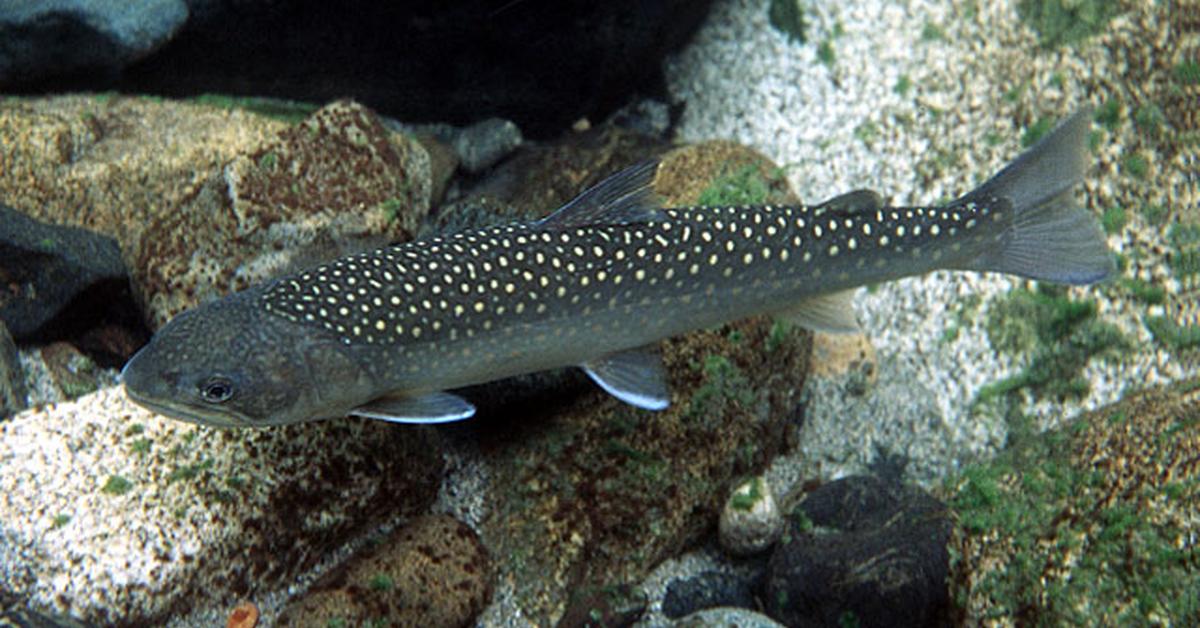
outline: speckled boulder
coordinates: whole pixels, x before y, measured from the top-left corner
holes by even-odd
[[[156,327],[182,310],[296,268],[298,251],[356,240],[377,243],[410,239],[429,207],[431,188],[430,159],[422,145],[406,136],[388,131],[371,111],[351,101],[338,101],[325,107],[256,150],[237,156],[176,212],[158,217],[143,234],[132,262],[135,287]],[[342,251],[330,251],[330,258]]]
[[[446,515],[431,515],[417,519],[371,547],[316,584],[308,593],[284,609],[279,624],[300,626],[363,625],[373,621],[383,621],[386,625],[436,628],[467,625],[490,599],[492,588],[490,559],[480,540],[468,526]]]
[[[246,599],[283,586],[336,548],[389,518],[424,513],[435,498],[443,467],[437,438],[431,430],[356,420],[327,421],[267,430],[213,430],[157,416],[131,403],[119,388],[109,387],[74,401],[25,411],[0,425],[0,599],[71,615],[98,625],[160,625],[167,617],[232,597]]]

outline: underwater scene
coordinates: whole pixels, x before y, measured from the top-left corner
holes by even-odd
[[[279,2],[35,0],[0,3],[0,627],[189,626],[441,627],[1200,626],[1200,3],[1196,0],[786,0]]]

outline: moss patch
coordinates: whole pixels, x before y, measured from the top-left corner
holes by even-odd
[[[281,99],[260,97],[243,97],[219,94],[202,94],[191,99],[193,102],[222,109],[241,109],[260,115],[292,124],[299,122],[319,109],[319,104]]]
[[[1022,20],[1039,34],[1039,43],[1046,48],[1052,48],[1065,44],[1077,42],[1102,32],[1112,18],[1120,12],[1119,3],[1115,0],[1021,0],[1018,4],[1018,13]]]
[[[947,482],[945,490],[961,524],[953,544],[956,557],[951,585],[961,624],[1082,625],[1142,625],[1150,617],[1154,623],[1191,625],[1200,617],[1200,556],[1193,541],[1199,527],[1193,514],[1200,505],[1200,482],[1194,461],[1200,452],[1200,399],[1196,392],[1200,379],[1138,395],[1111,407],[1087,414],[1071,425],[1015,446],[990,463],[972,466]]]
[[[771,0],[768,16],[771,25],[779,31],[785,34],[790,41],[803,44],[807,41],[806,34],[808,26],[803,8],[798,0]]]
[[[720,207],[738,205],[756,205],[764,203],[771,188],[756,165],[745,165],[734,168],[727,165],[722,168],[722,172],[698,197],[697,204],[701,206]]]
[[[1075,301],[1065,297],[1065,289],[1043,285],[1038,291],[1016,290],[992,305],[986,323],[990,341],[997,350],[1029,356],[1027,365],[1017,374],[986,386],[979,391],[978,400],[984,402],[1024,389],[1030,389],[1036,397],[1065,398],[1085,395],[1089,390],[1089,384],[1082,376],[1082,370],[1093,357],[1113,357],[1132,345],[1116,326],[1100,321],[1096,315],[1096,303],[1092,300]]]

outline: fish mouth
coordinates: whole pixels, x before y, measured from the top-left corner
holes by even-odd
[[[157,414],[197,425],[224,428],[246,427],[250,422],[244,417],[234,414],[204,414],[198,413],[188,406],[173,403],[159,399],[149,398],[132,389],[126,384],[123,388],[127,397],[137,404]]]

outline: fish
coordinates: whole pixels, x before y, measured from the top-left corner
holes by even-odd
[[[661,339],[755,315],[771,314],[814,330],[849,333],[859,329],[851,303],[854,288],[944,269],[1001,273],[1063,284],[1084,285],[1102,281],[1114,274],[1114,260],[1095,216],[1075,202],[1075,189],[1086,171],[1091,112],[1076,112],[1001,171],[969,193],[941,206],[886,207],[877,193],[859,188],[819,204],[712,207],[663,207],[652,192],[658,161],[642,162],[610,176],[541,220],[472,229],[415,240],[345,257],[275,279],[185,311],[163,326],[123,369],[120,379],[129,398],[156,413],[217,427],[258,427],[351,416],[403,423],[438,423],[468,419],[477,409],[454,389],[563,366],[579,366],[607,393],[648,412],[667,409],[672,398],[656,346]]]

